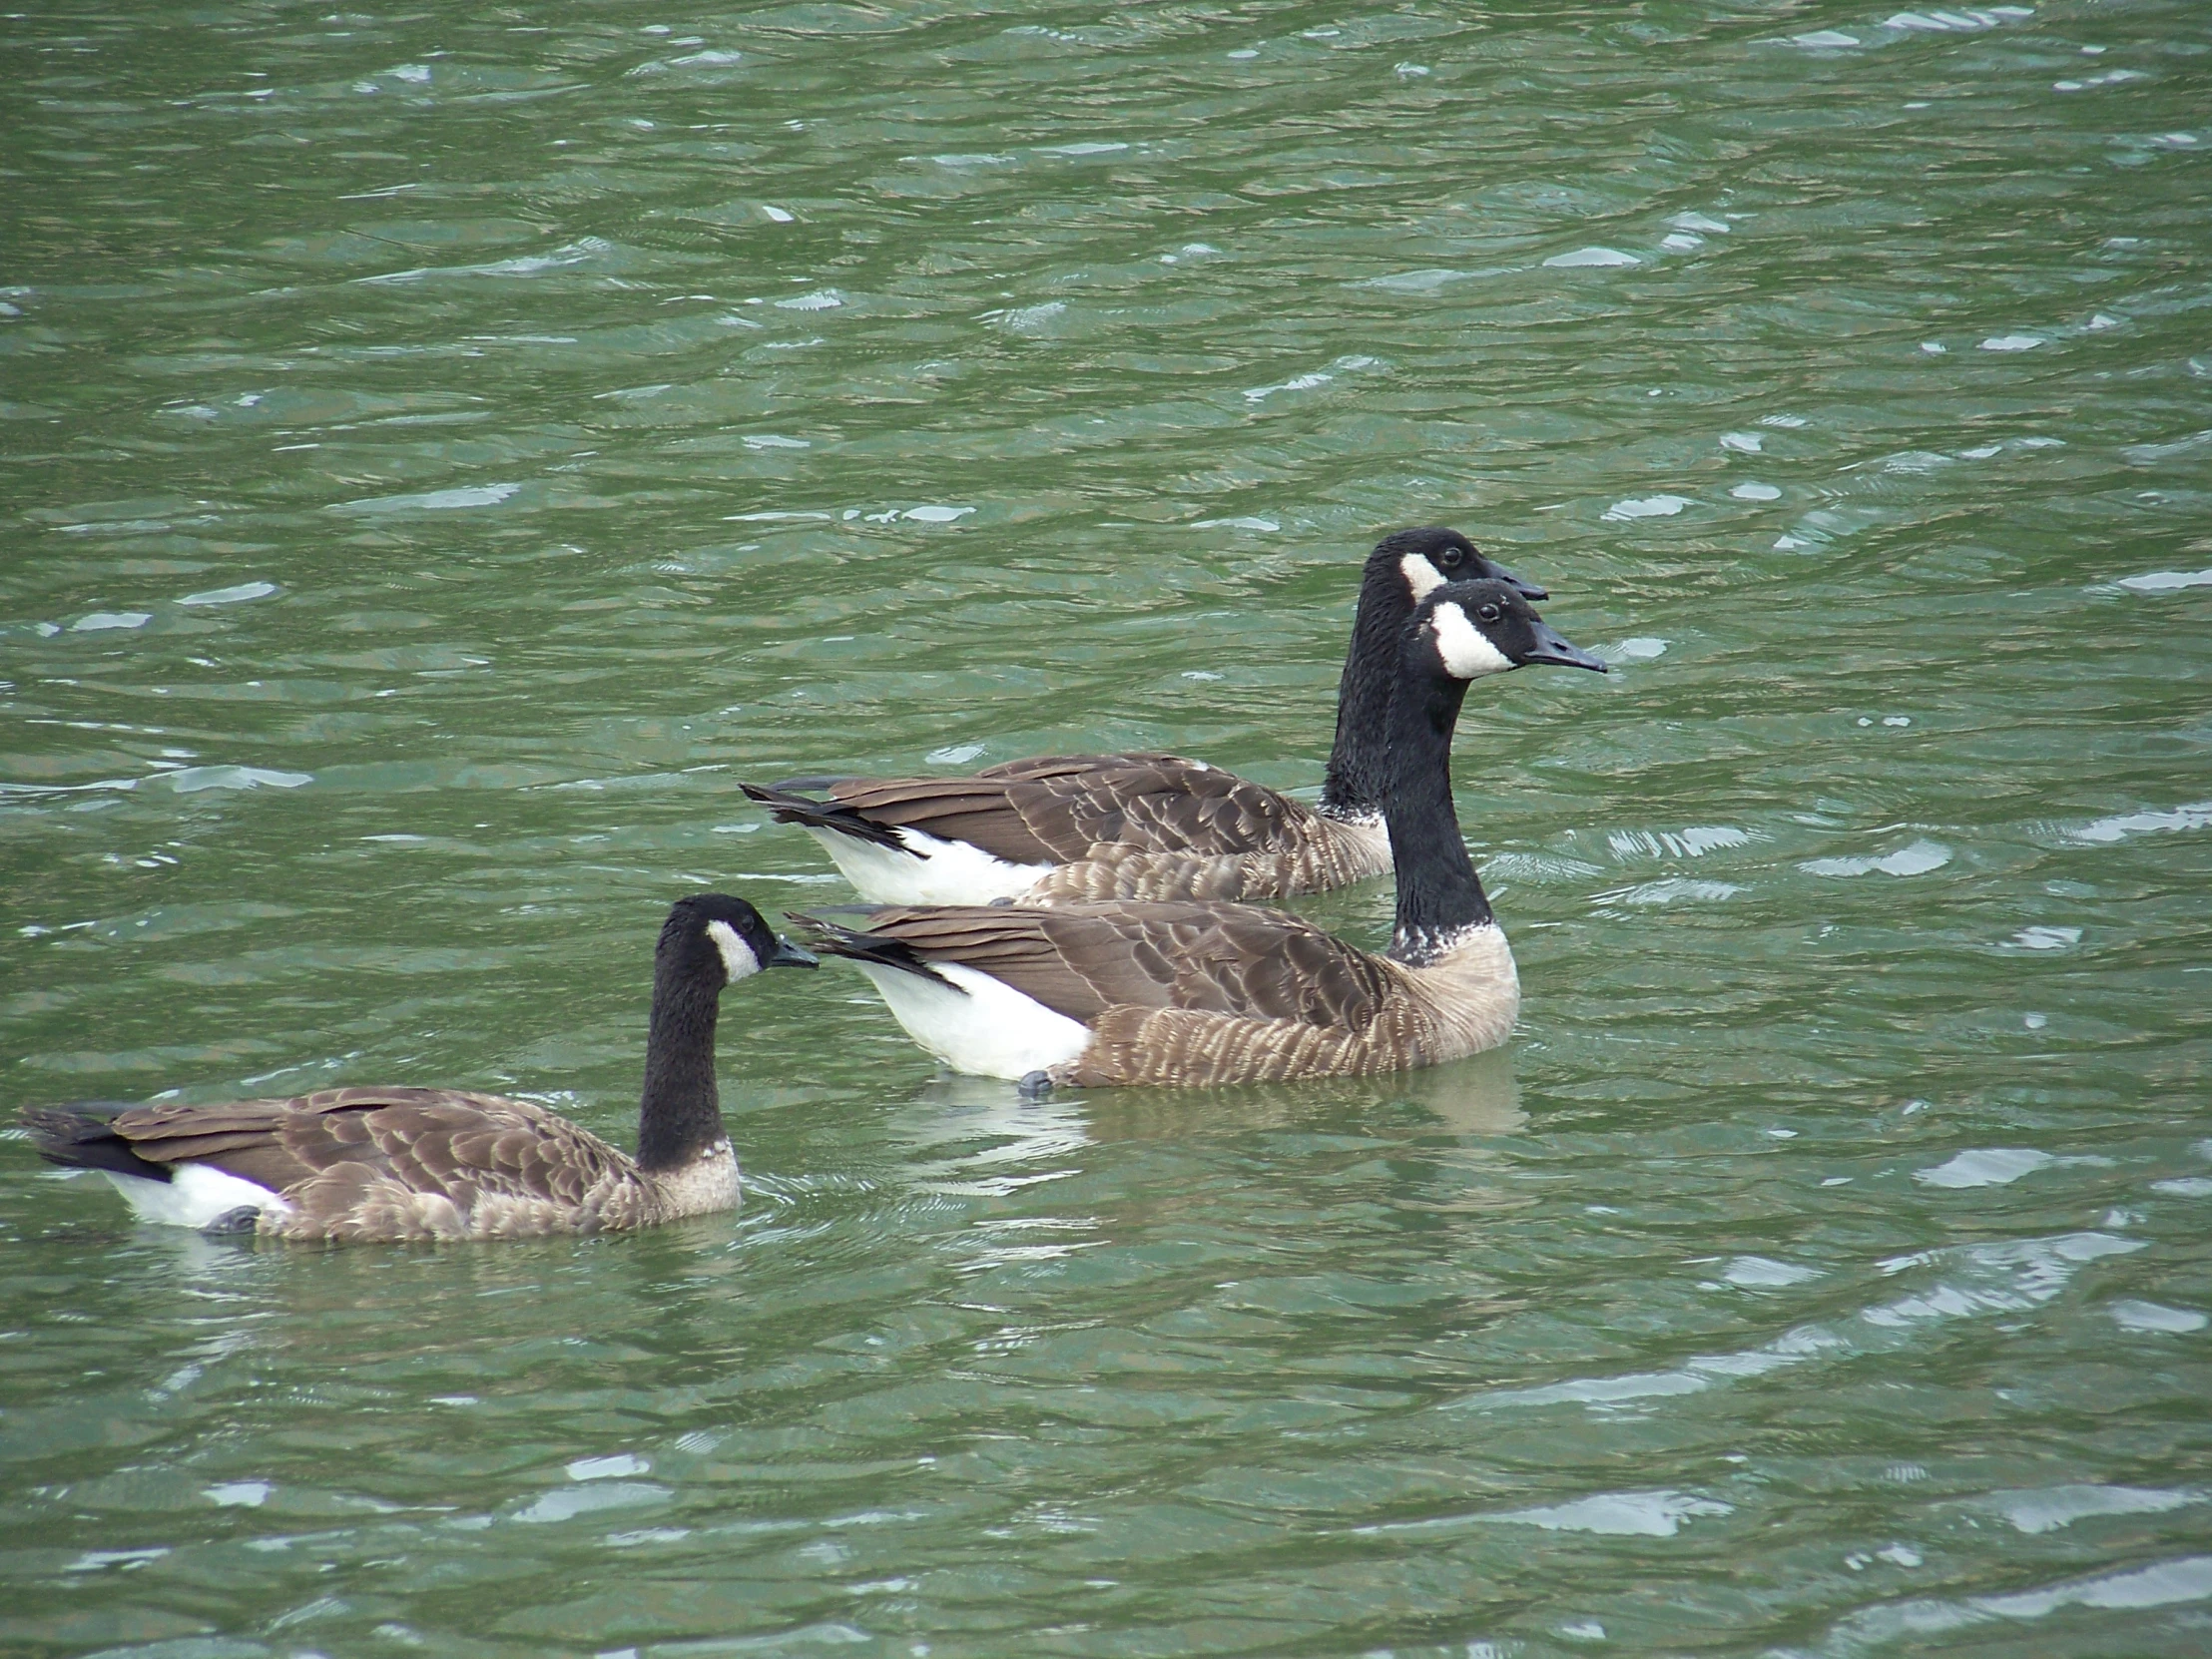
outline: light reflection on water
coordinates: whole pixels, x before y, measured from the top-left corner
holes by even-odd
[[[759,823],[737,780],[1138,745],[1195,753],[1282,788],[1316,787],[1358,556],[1388,525],[1455,522],[1557,594],[1546,615],[1616,671],[1478,687],[1457,750],[1459,804],[1528,988],[1514,1050],[1404,1079],[1020,1102],[1006,1085],[934,1076],[852,975],[749,985],[725,1019],[725,1105],[752,1184],[746,1209],[633,1239],[435,1251],[261,1250],[132,1228],[105,1186],[3,1155],[0,1622],[30,1652],[994,1653],[2199,1652],[2207,1620],[2204,926],[2205,409],[2203,24],[2187,6],[1819,7],[1766,18],[1709,10],[1006,13],[821,6],[682,15],[85,13],[0,22],[23,67],[0,338],[11,508],[0,578],[6,1100],[223,1096],[386,1079],[524,1090],[619,1138],[633,1116],[651,930],[673,890],[722,883],[781,909],[835,900],[812,843]],[[1388,929],[1381,883],[1298,905],[1364,942]]]

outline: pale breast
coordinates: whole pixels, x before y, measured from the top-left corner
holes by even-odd
[[[638,1178],[641,1185],[647,1184],[655,1200],[653,1220],[665,1220],[738,1208],[743,1193],[739,1165],[732,1145],[726,1140],[718,1142],[697,1160],[680,1170]],[[643,1219],[627,1225],[647,1225]]]
[[[1419,1040],[1422,1063],[1437,1064],[1499,1046],[1509,1039],[1517,1016],[1520,997],[1516,963],[1502,929],[1491,922],[1471,929],[1434,962],[1417,968],[1394,964],[1425,1027]]]

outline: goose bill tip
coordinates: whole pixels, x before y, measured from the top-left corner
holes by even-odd
[[[1610,665],[1603,659],[1568,642],[1546,627],[1539,636],[1537,648],[1523,660],[1527,663],[1552,665],[1584,669],[1602,674],[1610,672]]]

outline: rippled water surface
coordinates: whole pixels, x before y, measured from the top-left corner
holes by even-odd
[[[340,1080],[516,1088],[629,1140],[654,927],[672,895],[712,883],[778,908],[843,897],[814,844],[751,811],[736,781],[812,769],[935,769],[1114,744],[1182,749],[1288,788],[1317,786],[1359,556],[1388,526],[1448,521],[1555,590],[1547,618],[1619,673],[1530,672],[1476,688],[1456,751],[1461,817],[1523,964],[1525,1019],[1507,1054],[1379,1083],[1053,1097],[934,1074],[852,972],[771,976],[730,999],[725,1098],[752,1189],[744,1212],[625,1239],[418,1250],[253,1248],[132,1225],[111,1192],[0,1142],[0,1646],[47,1655],[905,1655],[2200,1654],[2212,1647],[2212,1200],[2211,334],[2208,14],[2180,2],[1898,10],[1841,0],[1583,6],[1040,5],[86,5],[0,18],[7,145],[0,251],[1,1101],[289,1093]],[[1387,882],[1303,904],[1362,942],[1385,935]]]

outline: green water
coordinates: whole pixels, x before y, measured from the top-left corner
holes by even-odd
[[[1180,749],[1288,788],[1317,786],[1359,557],[1389,526],[1446,521],[1555,591],[1546,617],[1619,673],[1522,673],[1475,689],[1456,751],[1461,817],[1522,962],[1524,1021],[1508,1053],[1379,1083],[1016,1099],[1009,1085],[935,1076],[853,972],[769,976],[730,999],[722,1066],[746,1209],[635,1238],[430,1250],[260,1250],[131,1225],[112,1192],[0,1146],[0,1647],[47,1655],[912,1655],[2201,1654],[2211,1647],[2212,735],[2212,205],[2208,14],[2186,3],[1899,12],[1880,4],[927,6],[85,5],[1,18],[0,1102],[221,1097],[367,1081],[519,1089],[629,1139],[656,922],[675,893],[726,886],[777,910],[845,897],[811,841],[760,822],[736,782],[805,770],[945,768],[1116,744]],[[1302,905],[1359,941],[1384,938],[1387,882]]]

